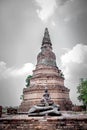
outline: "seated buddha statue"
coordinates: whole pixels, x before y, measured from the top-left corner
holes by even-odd
[[[51,98],[49,92],[48,94],[48,90],[47,87],[46,87],[42,98],[39,104],[35,105],[29,109],[28,114],[28,116],[46,116],[44,115],[53,116],[60,116],[61,114],[60,110],[60,106],[55,104]]]

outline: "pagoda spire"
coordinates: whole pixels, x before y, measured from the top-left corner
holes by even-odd
[[[48,28],[46,26],[43,39],[42,44],[42,45],[46,44],[50,44],[52,46],[49,33]]]

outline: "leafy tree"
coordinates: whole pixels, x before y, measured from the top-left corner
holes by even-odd
[[[59,75],[60,75],[60,77],[64,78],[64,75],[62,71],[61,71]]]
[[[30,83],[30,79],[33,77],[30,75],[28,75],[26,79],[26,87],[29,87]]]
[[[21,101],[22,99],[23,101],[24,97],[23,93],[20,97]]]
[[[87,79],[81,79],[80,83],[77,88],[77,91],[79,94],[78,98],[80,102],[81,100],[83,104],[84,105],[86,106],[86,112],[87,110]]]
[[[64,78],[64,74],[61,72],[60,76],[63,78]]]
[[[26,79],[26,87],[29,87],[30,83],[30,79],[33,77],[30,75],[28,75]],[[20,97],[21,100],[24,100],[24,96],[23,93]]]

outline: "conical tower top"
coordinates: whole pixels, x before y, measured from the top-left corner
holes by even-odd
[[[51,42],[49,33],[48,28],[45,28],[44,37],[43,38],[42,45],[47,44],[53,45],[51,43]]]
[[[43,39],[41,48],[41,52],[38,54],[37,59],[37,65],[42,64],[49,66],[53,66],[57,67],[56,62],[56,57],[54,53],[53,51],[52,53],[52,46],[49,34],[48,29],[49,28],[45,28],[44,36]]]

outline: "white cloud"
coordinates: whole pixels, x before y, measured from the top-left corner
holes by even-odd
[[[56,0],[36,0],[37,3],[40,8],[41,9],[37,9],[37,13],[39,17],[41,20],[46,22],[54,13],[55,10],[57,6],[56,4]]]
[[[2,61],[0,63],[0,73],[2,73],[6,68],[6,63]]]
[[[56,2],[57,2],[59,6],[63,6],[69,4],[69,3],[75,1],[73,0],[56,0]]]
[[[72,63],[71,62],[77,63],[81,63],[85,62],[87,53],[87,46],[86,45],[78,44],[74,47],[73,48],[73,49],[69,51],[67,52],[69,53],[64,54],[61,58],[63,64],[70,63],[68,62]]]
[[[71,95],[70,93],[73,102],[76,103],[74,102],[78,103],[77,98],[77,87],[80,80],[80,78],[87,78],[87,70],[86,72],[87,68],[87,45],[79,44],[76,45],[70,50],[64,54],[62,55],[61,60],[61,69],[62,69],[65,76],[65,82],[66,86],[68,86],[69,87],[71,91],[70,90]]]
[[[17,69],[13,69],[10,71],[10,75],[15,76],[21,76],[27,74],[32,74],[32,70],[34,69],[34,65],[31,63],[28,63],[24,64],[21,68]]]
[[[75,78],[75,76],[79,78],[81,78],[83,76],[84,77],[85,72],[84,72],[86,68],[87,64],[87,59],[86,61],[87,55],[87,45],[78,44],[75,46],[70,50],[63,55],[62,54],[61,60],[62,68],[67,79],[71,78],[69,77]]]
[[[65,17],[64,20],[64,22],[68,22],[71,21],[72,18],[68,17]]]
[[[54,26],[55,28],[56,25],[54,21],[52,21],[52,26]]]
[[[32,70],[34,69],[34,65],[31,63],[27,63],[22,66],[23,67],[17,68],[13,67],[9,68],[7,67],[5,62],[1,61],[0,64],[0,78],[14,77],[22,76],[28,74],[32,74]]]
[[[22,93],[23,89],[25,86],[25,79],[27,75],[31,75],[32,73],[33,68],[34,70],[34,65],[31,63],[27,63],[21,66],[20,68],[16,67],[7,67],[6,63],[2,61],[0,61],[0,104],[3,106],[15,106],[20,104],[20,96]]]
[[[70,51],[70,49],[68,48],[62,48],[62,49],[64,53],[65,55],[65,53]]]

